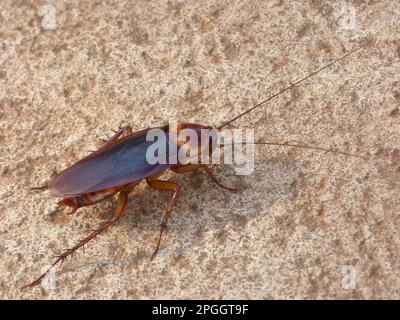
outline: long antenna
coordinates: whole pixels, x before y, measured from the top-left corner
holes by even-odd
[[[289,86],[281,90],[275,94],[269,97],[263,101],[259,103],[242,113],[232,119],[225,122],[216,129],[220,130],[231,123],[257,108],[281,94],[293,88],[297,85],[315,75],[334,64],[344,59],[351,54],[352,54],[363,48],[363,46],[360,47],[347,53],[339,58],[335,60],[315,71],[303,78],[295,82]]]
[[[335,150],[330,148],[326,148],[317,146],[311,146],[303,144],[298,144],[282,142],[249,142],[243,141],[245,142],[222,144],[218,147],[222,148],[229,145],[241,144],[244,145],[250,144],[259,145],[264,145],[277,146],[290,147],[307,149],[321,151],[326,152],[343,155],[346,156],[360,158],[366,160],[370,160],[370,158],[369,157],[356,154],[342,151]]]

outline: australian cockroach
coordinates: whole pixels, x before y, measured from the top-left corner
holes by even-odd
[[[52,195],[63,198],[57,203],[61,206],[72,207],[72,214],[79,208],[97,203],[118,194],[117,206],[111,218],[74,246],[59,255],[46,272],[24,288],[31,287],[38,285],[54,266],[61,262],[85,244],[106,230],[123,216],[128,200],[128,195],[141,180],[146,180],[148,186],[153,189],[172,191],[173,194],[161,224],[157,244],[152,256],[153,259],[159,250],[162,234],[170,217],[178,196],[181,190],[180,185],[174,182],[160,179],[161,175],[167,170],[171,170],[176,173],[184,173],[201,169],[219,186],[228,190],[235,191],[234,188],[226,187],[221,183],[207,164],[200,163],[196,164],[169,163],[163,164],[149,164],[145,156],[146,150],[152,142],[146,140],[146,134],[151,128],[133,133],[131,127],[127,126],[120,129],[108,140],[100,148],[55,176],[48,185],[36,189],[49,189]],[[220,131],[228,125],[261,106],[281,94],[291,89],[325,69],[349,56],[362,48],[362,46],[349,52],[288,86],[242,113],[214,128]],[[258,144],[293,147],[311,149],[364,158],[360,156],[326,148],[296,144],[273,142],[253,142]],[[192,123],[180,123],[176,126],[178,132],[184,129],[191,129],[197,131],[204,129],[210,129],[214,127]],[[168,134],[169,125],[159,128]]]

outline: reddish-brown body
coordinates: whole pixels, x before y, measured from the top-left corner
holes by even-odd
[[[47,274],[51,268],[62,261],[88,242],[107,229],[123,216],[127,203],[128,195],[141,180],[145,180],[148,186],[153,189],[171,191],[173,193],[161,224],[158,242],[152,257],[156,255],[160,245],[161,237],[181,189],[180,185],[174,182],[161,179],[162,174],[169,169],[176,173],[184,173],[201,169],[219,186],[232,191],[237,189],[227,187],[221,184],[207,164],[170,164],[163,166],[154,166],[148,165],[135,171],[135,163],[131,163],[129,159],[125,159],[123,167],[130,166],[131,171],[123,172],[119,176],[114,173],[109,177],[104,176],[104,171],[113,169],[112,165],[99,159],[113,159],[120,154],[120,149],[129,147],[129,143],[144,135],[146,130],[133,133],[131,127],[127,126],[118,130],[102,147],[62,172],[53,179],[48,186],[51,194],[64,198],[59,201],[59,205],[73,208],[71,214],[81,207],[97,203],[118,194],[117,206],[112,217],[87,237],[57,257],[49,269],[37,279],[26,287],[37,285]],[[219,126],[216,130],[221,130],[232,122],[262,105],[273,98],[290,89],[328,67],[360,49],[359,48],[348,53],[271,96],[267,99]],[[318,147],[313,147],[283,143],[264,142],[260,144],[297,147],[338,153],[352,156],[351,154]],[[184,129],[200,130],[204,128],[211,129],[211,127],[198,124],[182,123],[177,125],[177,133]],[[132,155],[139,155],[143,150],[134,151]],[[199,153],[203,151],[198,144],[197,149]],[[181,141],[176,141],[176,145],[182,145]],[[92,168],[91,163],[95,164]]]
[[[184,164],[169,165],[167,169],[160,168],[159,172],[147,175],[145,174],[139,179],[135,179],[126,183],[120,183],[116,182],[114,186],[91,192],[75,194],[71,196],[66,196],[67,192],[61,190],[66,184],[75,185],[68,173],[75,165],[68,168],[59,174],[46,186],[53,195],[65,197],[58,202],[58,205],[72,208],[72,211],[68,214],[72,214],[82,207],[92,205],[112,197],[119,193],[117,207],[111,219],[105,223],[98,229],[74,246],[58,256],[49,269],[36,280],[27,286],[33,286],[38,284],[54,266],[65,259],[89,241],[104,231],[122,217],[127,203],[128,195],[141,180],[145,180],[149,187],[155,189],[160,190],[173,191],[173,194],[161,224],[158,242],[152,257],[158,252],[163,231],[171,214],[181,188],[177,183],[160,179],[163,173],[169,169],[176,173],[184,173],[200,169],[203,169],[212,180],[219,186],[228,190],[235,191],[235,189],[227,187],[221,184],[208,166],[204,164]],[[84,159],[77,163],[78,164],[108,151],[115,145],[119,143],[122,139],[127,140],[137,137],[138,133],[144,133],[144,131],[133,133],[131,127],[127,126],[118,130],[104,145]],[[190,129],[197,130],[205,128],[210,129],[210,127],[197,124],[183,123],[177,125],[177,131],[175,136],[178,136],[180,131],[184,129]],[[178,147],[184,143],[177,140],[175,142]],[[77,193],[69,188],[71,193]],[[75,174],[73,171],[72,177],[73,179]],[[201,152],[200,147],[197,152]]]

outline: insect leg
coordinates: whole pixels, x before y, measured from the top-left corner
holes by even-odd
[[[73,253],[100,234],[105,231],[118,220],[122,217],[126,207],[129,192],[131,191],[136,184],[130,185],[125,186],[120,192],[118,197],[117,206],[112,217],[106,222],[100,225],[100,227],[92,232],[89,236],[79,241],[76,245],[57,256],[57,258],[45,272],[33,282],[23,287],[22,289],[35,286],[39,284],[44,277],[48,274],[53,267],[66,259],[67,257],[72,255]]]
[[[149,187],[159,190],[164,190],[175,191],[171,199],[166,212],[164,216],[163,220],[160,226],[160,231],[158,240],[156,248],[152,255],[152,260],[157,253],[159,249],[160,244],[163,231],[165,229],[167,222],[170,217],[178,195],[181,190],[181,186],[176,183],[169,181],[162,180],[158,180],[159,174],[155,175],[147,178],[146,181]]]
[[[125,126],[114,132],[116,133],[107,140],[101,140],[105,143],[101,146],[101,148],[97,150],[97,151],[106,147],[107,147],[117,141],[117,140],[132,134],[132,128],[129,126]]]
[[[189,164],[185,165],[179,165],[175,167],[174,166],[171,170],[177,173],[184,173],[196,170],[201,168],[202,169],[206,172],[206,174],[210,177],[212,181],[222,188],[223,188],[230,191],[236,192],[239,190],[238,189],[225,186],[221,183],[217,177],[213,172],[210,167],[204,164]]]
[[[185,173],[197,170],[198,169],[203,165],[199,164],[187,164],[185,165],[178,165],[170,169],[174,172],[177,173]]]
[[[207,174],[211,179],[212,181],[222,188],[223,188],[230,191],[234,192],[238,192],[239,190],[235,188],[225,186],[220,182],[218,178],[211,169],[208,165],[203,164],[201,167]]]

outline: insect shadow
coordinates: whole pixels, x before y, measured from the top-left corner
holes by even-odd
[[[298,159],[289,160],[283,156],[268,159],[266,162],[256,161],[257,172],[251,175],[241,176],[235,175],[233,167],[229,165],[215,166],[214,170],[225,184],[240,189],[239,193],[233,193],[215,186],[212,182],[207,180],[202,172],[195,171],[187,175],[172,175],[167,177],[183,186],[183,192],[177,203],[177,210],[170,220],[174,222],[168,225],[166,241],[159,253],[177,251],[183,253],[196,247],[205,232],[210,230],[215,233],[229,232],[229,228],[242,229],[255,216],[265,213],[278,200],[291,199],[297,195],[299,186],[304,182],[304,175]],[[136,238],[138,230],[147,233],[142,237],[153,240],[147,241],[150,258],[152,246],[156,240],[157,232],[165,207],[170,195],[156,190],[149,190],[144,186],[132,192],[125,216],[121,220],[120,225]],[[171,246],[170,241],[177,241],[180,245]],[[107,215],[112,214],[111,209]]]

